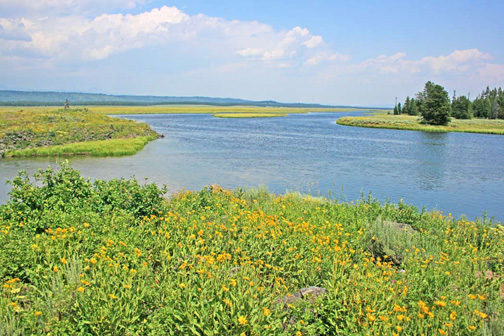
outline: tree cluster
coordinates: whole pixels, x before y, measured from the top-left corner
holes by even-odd
[[[428,81],[425,85],[424,90],[416,94],[414,98],[406,97],[404,105],[398,104],[394,107],[394,114],[397,115],[401,114],[418,115],[422,117],[423,122],[434,125],[447,125],[452,117],[458,119],[484,118],[491,119],[504,119],[504,92],[500,87],[492,89],[488,87],[471,102],[470,98],[464,95],[457,97],[455,92],[450,102],[448,92],[440,85]]]

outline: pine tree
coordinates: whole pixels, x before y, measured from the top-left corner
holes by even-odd
[[[450,120],[450,102],[447,91],[440,85],[429,82],[427,82],[424,90],[425,94],[426,92],[422,108],[422,116],[425,123],[435,125],[447,125]]]

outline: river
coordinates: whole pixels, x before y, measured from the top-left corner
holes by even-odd
[[[267,186],[272,193],[283,193],[289,190],[326,196],[343,201],[356,200],[369,194],[383,202],[387,200],[397,202],[401,199],[420,208],[438,209],[455,216],[466,215],[471,219],[484,215],[504,221],[504,136],[461,133],[435,133],[350,127],[337,125],[335,121],[341,116],[360,115],[364,112],[354,113],[321,113],[295,114],[278,118],[221,119],[208,115],[129,115],[124,117],[148,123],[165,137],[152,142],[136,155],[124,157],[80,157],[58,158],[0,159],[0,203],[7,202],[9,187],[5,182],[15,176],[20,169],[31,173],[66,159],[86,177],[106,179],[133,176],[139,180],[166,184],[171,194],[181,189],[198,190],[207,185],[218,184],[227,188]]]

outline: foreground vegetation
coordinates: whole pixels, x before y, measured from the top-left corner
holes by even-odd
[[[406,115],[391,115],[376,113],[378,114],[358,117],[345,117],[337,119],[337,123],[341,125],[352,126],[393,129],[410,130],[433,132],[461,132],[474,133],[497,134],[504,135],[504,120],[476,119],[459,119],[453,120],[448,126],[442,126],[430,125],[419,122],[418,117]]]
[[[5,108],[0,111],[0,156],[71,155],[120,155],[133,154],[144,147],[147,142],[159,137],[148,125],[129,120],[109,117],[86,109],[58,110],[37,109],[21,110]]]
[[[416,335],[501,335],[504,328],[504,284],[502,279],[504,260],[504,228],[500,225],[454,218],[437,213],[420,212],[405,204],[382,204],[370,198],[354,203],[341,203],[293,194],[275,196],[262,189],[229,191],[213,186],[198,192],[183,191],[167,200],[163,198],[164,190],[153,184],[139,185],[135,180],[87,181],[74,170],[64,166],[57,172],[50,169],[40,172],[35,182],[22,172],[14,181],[10,201],[0,209],[0,280],[3,285],[0,296],[0,335],[44,334],[99,335]],[[299,291],[312,286],[311,291],[322,295],[300,297]]]

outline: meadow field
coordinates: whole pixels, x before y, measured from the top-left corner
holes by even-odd
[[[2,108],[0,112],[0,154],[7,157],[16,156],[86,155],[93,155],[97,156],[133,154],[144,147],[147,142],[157,138],[158,134],[151,129],[149,125],[119,118],[114,118],[82,108],[67,110],[59,110],[44,108],[32,108],[26,109]]]
[[[134,180],[88,181],[76,171],[64,165],[58,170],[41,170],[35,179],[21,173],[14,181],[10,201],[0,207],[0,281],[3,287],[0,296],[0,334],[5,335],[403,335],[502,335],[504,306],[504,228],[499,224],[481,220],[471,222],[438,212],[424,212],[406,204],[381,204],[370,196],[357,202],[341,203],[294,193],[273,195],[263,188],[232,191],[213,186],[197,191],[182,191],[168,199],[163,198],[164,190],[153,184],[140,184]]]
[[[399,115],[390,115],[383,113],[376,113],[372,115],[359,117],[344,117],[337,120],[337,123],[341,125],[363,127],[421,131],[432,132],[460,132],[473,133],[496,134],[504,134],[504,120],[488,119],[454,119],[446,126],[427,125],[419,122],[419,116]]]

